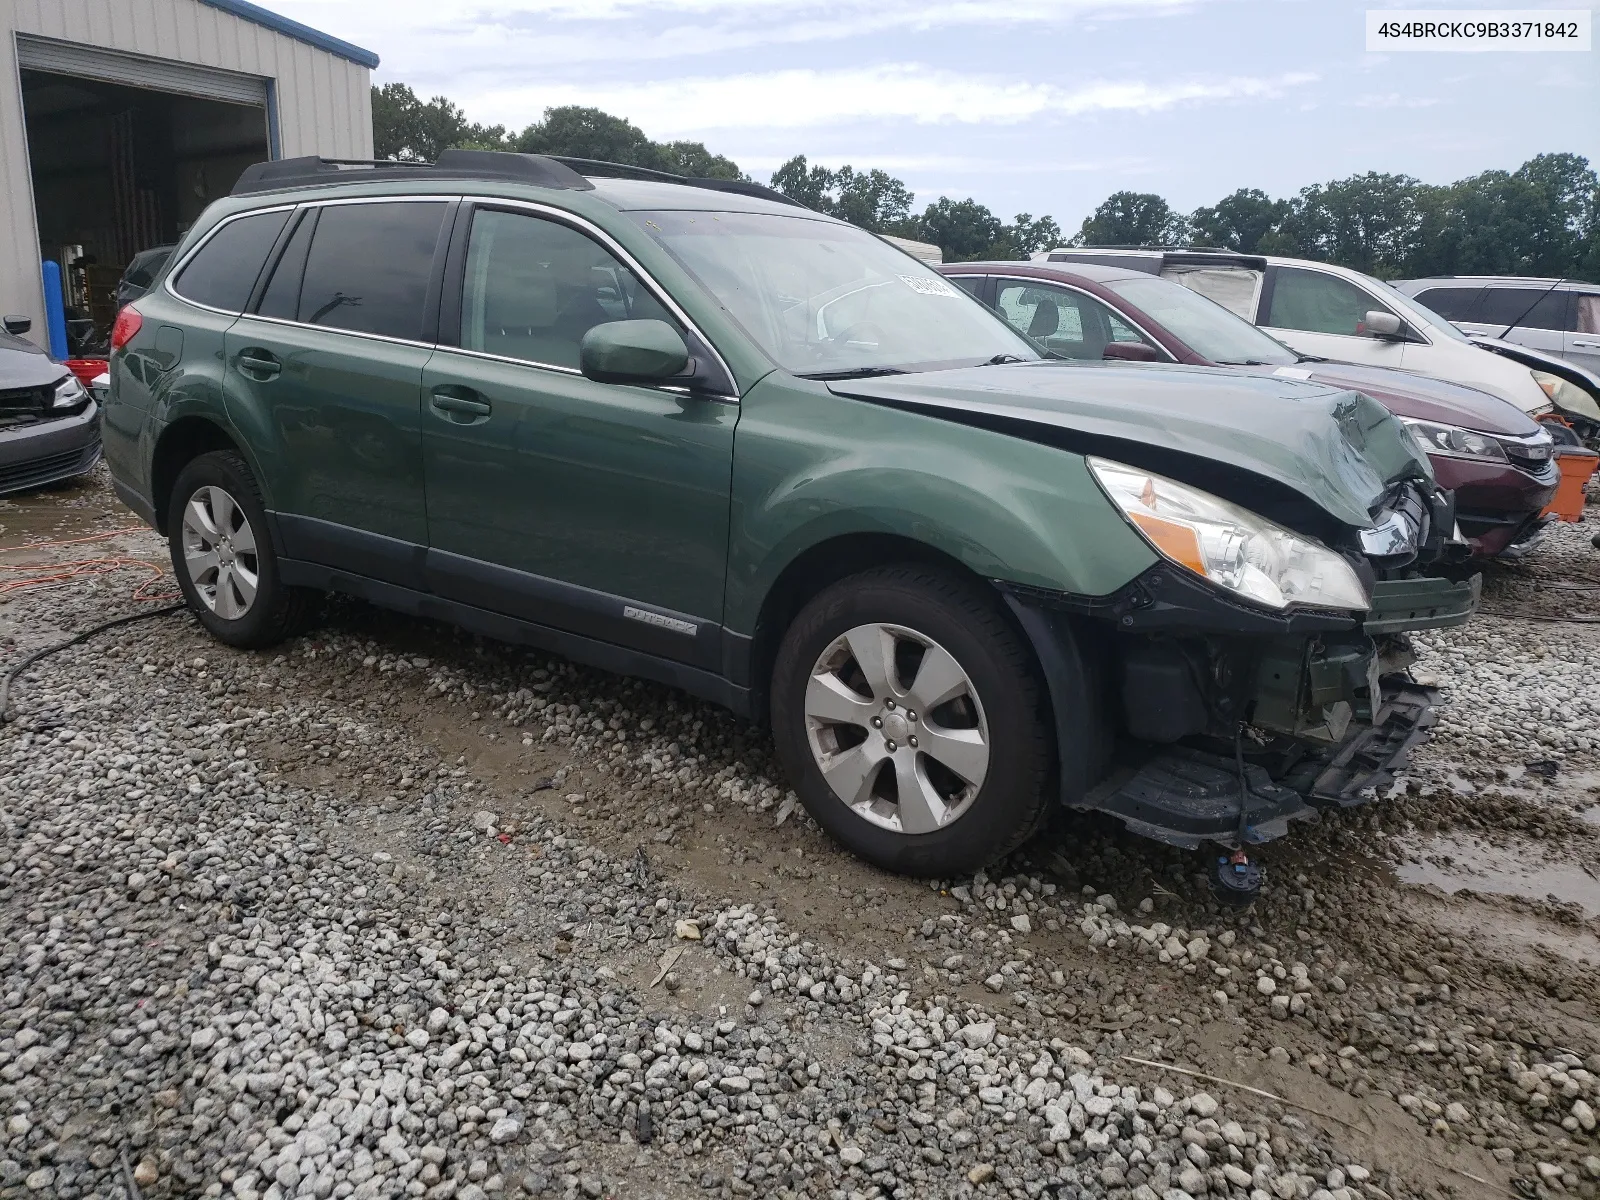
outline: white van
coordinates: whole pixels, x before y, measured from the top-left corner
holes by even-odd
[[[1555,410],[1586,425],[1600,425],[1600,407],[1593,398],[1557,376],[1528,367],[1474,345],[1459,329],[1421,304],[1378,279],[1347,268],[1306,260],[1221,252],[1063,248],[1034,255],[1036,259],[1116,265],[1160,275],[1195,290],[1259,326],[1301,354],[1333,360],[1397,368],[1474,387],[1499,395],[1535,417]]]

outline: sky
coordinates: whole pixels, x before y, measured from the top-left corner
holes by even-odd
[[[1003,217],[1053,215],[1069,233],[1108,194],[1123,189],[1156,192],[1184,212],[1245,186],[1288,197],[1309,184],[1367,171],[1392,172],[1439,184],[1492,168],[1512,169],[1538,152],[1575,152],[1600,165],[1600,36],[1590,53],[1368,53],[1362,5],[1336,0],[430,0],[260,0],[265,6],[380,54],[374,82],[404,81],[423,96],[448,95],[475,121],[521,129],[554,104],[588,104],[629,119],[654,138],[701,140],[759,181],[796,152],[826,166],[881,167],[907,182],[920,208],[942,195],[975,198]],[[1451,0],[1456,9],[1492,6]]]

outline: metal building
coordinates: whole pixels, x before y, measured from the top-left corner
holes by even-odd
[[[30,316],[35,340],[45,343],[42,262],[60,264],[75,354],[109,330],[116,279],[135,253],[177,240],[211,200],[227,193],[241,170],[252,161],[309,154],[340,158],[372,157],[370,74],[378,56],[243,0],[0,0],[0,243],[0,313]]]

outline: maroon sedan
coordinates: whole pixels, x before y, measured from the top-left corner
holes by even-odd
[[[1319,382],[1360,391],[1377,400],[1407,424],[1429,454],[1439,484],[1455,491],[1458,524],[1477,556],[1521,557],[1539,541],[1549,518],[1542,515],[1560,480],[1550,433],[1514,405],[1482,391],[1389,368],[1345,364],[1304,357],[1217,304],[1183,286],[1147,273],[1089,264],[990,262],[950,264],[937,268],[1051,353],[1066,358],[1096,361],[1106,359],[1227,367]]]

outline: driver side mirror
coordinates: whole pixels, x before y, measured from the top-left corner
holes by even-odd
[[[32,323],[30,317],[19,315],[6,315],[0,322],[7,333],[19,336],[30,331]]]
[[[1154,347],[1142,342],[1121,342],[1113,341],[1106,344],[1102,353],[1102,359],[1109,360],[1153,363],[1164,361],[1162,354]]]
[[[1366,336],[1383,339],[1404,339],[1404,324],[1398,316],[1381,310],[1369,310],[1364,314],[1360,332]]]
[[[598,382],[617,383],[654,383],[685,374],[690,366],[690,357],[684,338],[671,326],[659,319],[607,321],[592,327],[584,334],[580,344],[580,368],[584,376]]]

